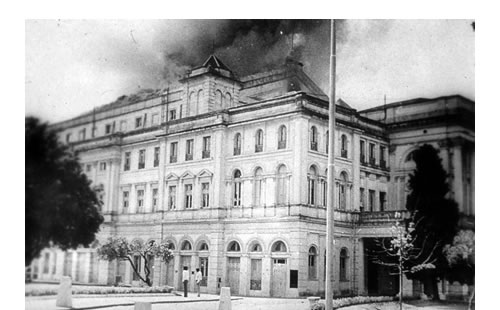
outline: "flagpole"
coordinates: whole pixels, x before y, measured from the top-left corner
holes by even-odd
[[[333,307],[333,282],[332,284],[334,268],[334,216],[335,188],[335,169],[334,165],[335,149],[335,83],[336,61],[336,51],[335,22],[333,18],[331,21],[331,34],[330,41],[331,45],[330,62],[330,82],[329,105],[329,133],[328,140],[329,146],[328,151],[327,200],[326,233],[327,237],[326,250],[326,263],[325,296],[326,309],[331,310]]]

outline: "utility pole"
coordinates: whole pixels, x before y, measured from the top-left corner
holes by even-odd
[[[333,307],[333,285],[332,280],[334,268],[333,269],[334,255],[334,214],[335,192],[335,169],[334,165],[335,151],[335,83],[336,61],[336,47],[335,24],[334,18],[331,21],[331,35],[330,74],[329,113],[329,147],[328,152],[327,199],[326,233],[327,237],[326,250],[326,268],[325,291],[326,309],[331,310]]]

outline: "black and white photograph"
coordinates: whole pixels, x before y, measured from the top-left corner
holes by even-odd
[[[86,309],[137,310],[194,309],[350,310],[475,309],[475,81],[476,19],[52,19],[28,18],[24,20],[25,162],[25,310]]]

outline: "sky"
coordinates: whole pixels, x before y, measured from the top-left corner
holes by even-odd
[[[285,57],[291,56],[303,63],[305,72],[328,94],[330,22],[326,20],[213,20],[25,20],[25,114],[38,117],[45,121],[56,122],[71,118],[105,104],[112,102],[122,95],[129,95],[144,89],[164,88],[173,83],[190,68],[201,64],[213,52],[240,77],[276,67],[284,63]],[[472,20],[338,20],[337,25],[337,98],[341,98],[354,108],[360,110],[383,104],[385,95],[387,103],[420,97],[428,98],[456,94],[475,100],[475,33],[471,25]]]

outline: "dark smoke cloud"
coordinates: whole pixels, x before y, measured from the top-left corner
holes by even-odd
[[[175,44],[171,44],[165,47],[164,54],[165,63],[162,75],[166,83],[174,82],[183,75],[190,68],[201,64],[210,54],[214,53],[219,57],[239,76],[243,76],[274,68],[283,64],[287,56],[291,56],[295,59],[305,64],[305,70],[310,72],[313,79],[319,81],[328,71],[327,66],[329,59],[330,20],[199,20],[195,21],[178,21],[183,24],[184,37]],[[339,21],[337,33],[339,44],[345,40],[343,21]],[[317,64],[322,64],[320,72]]]

